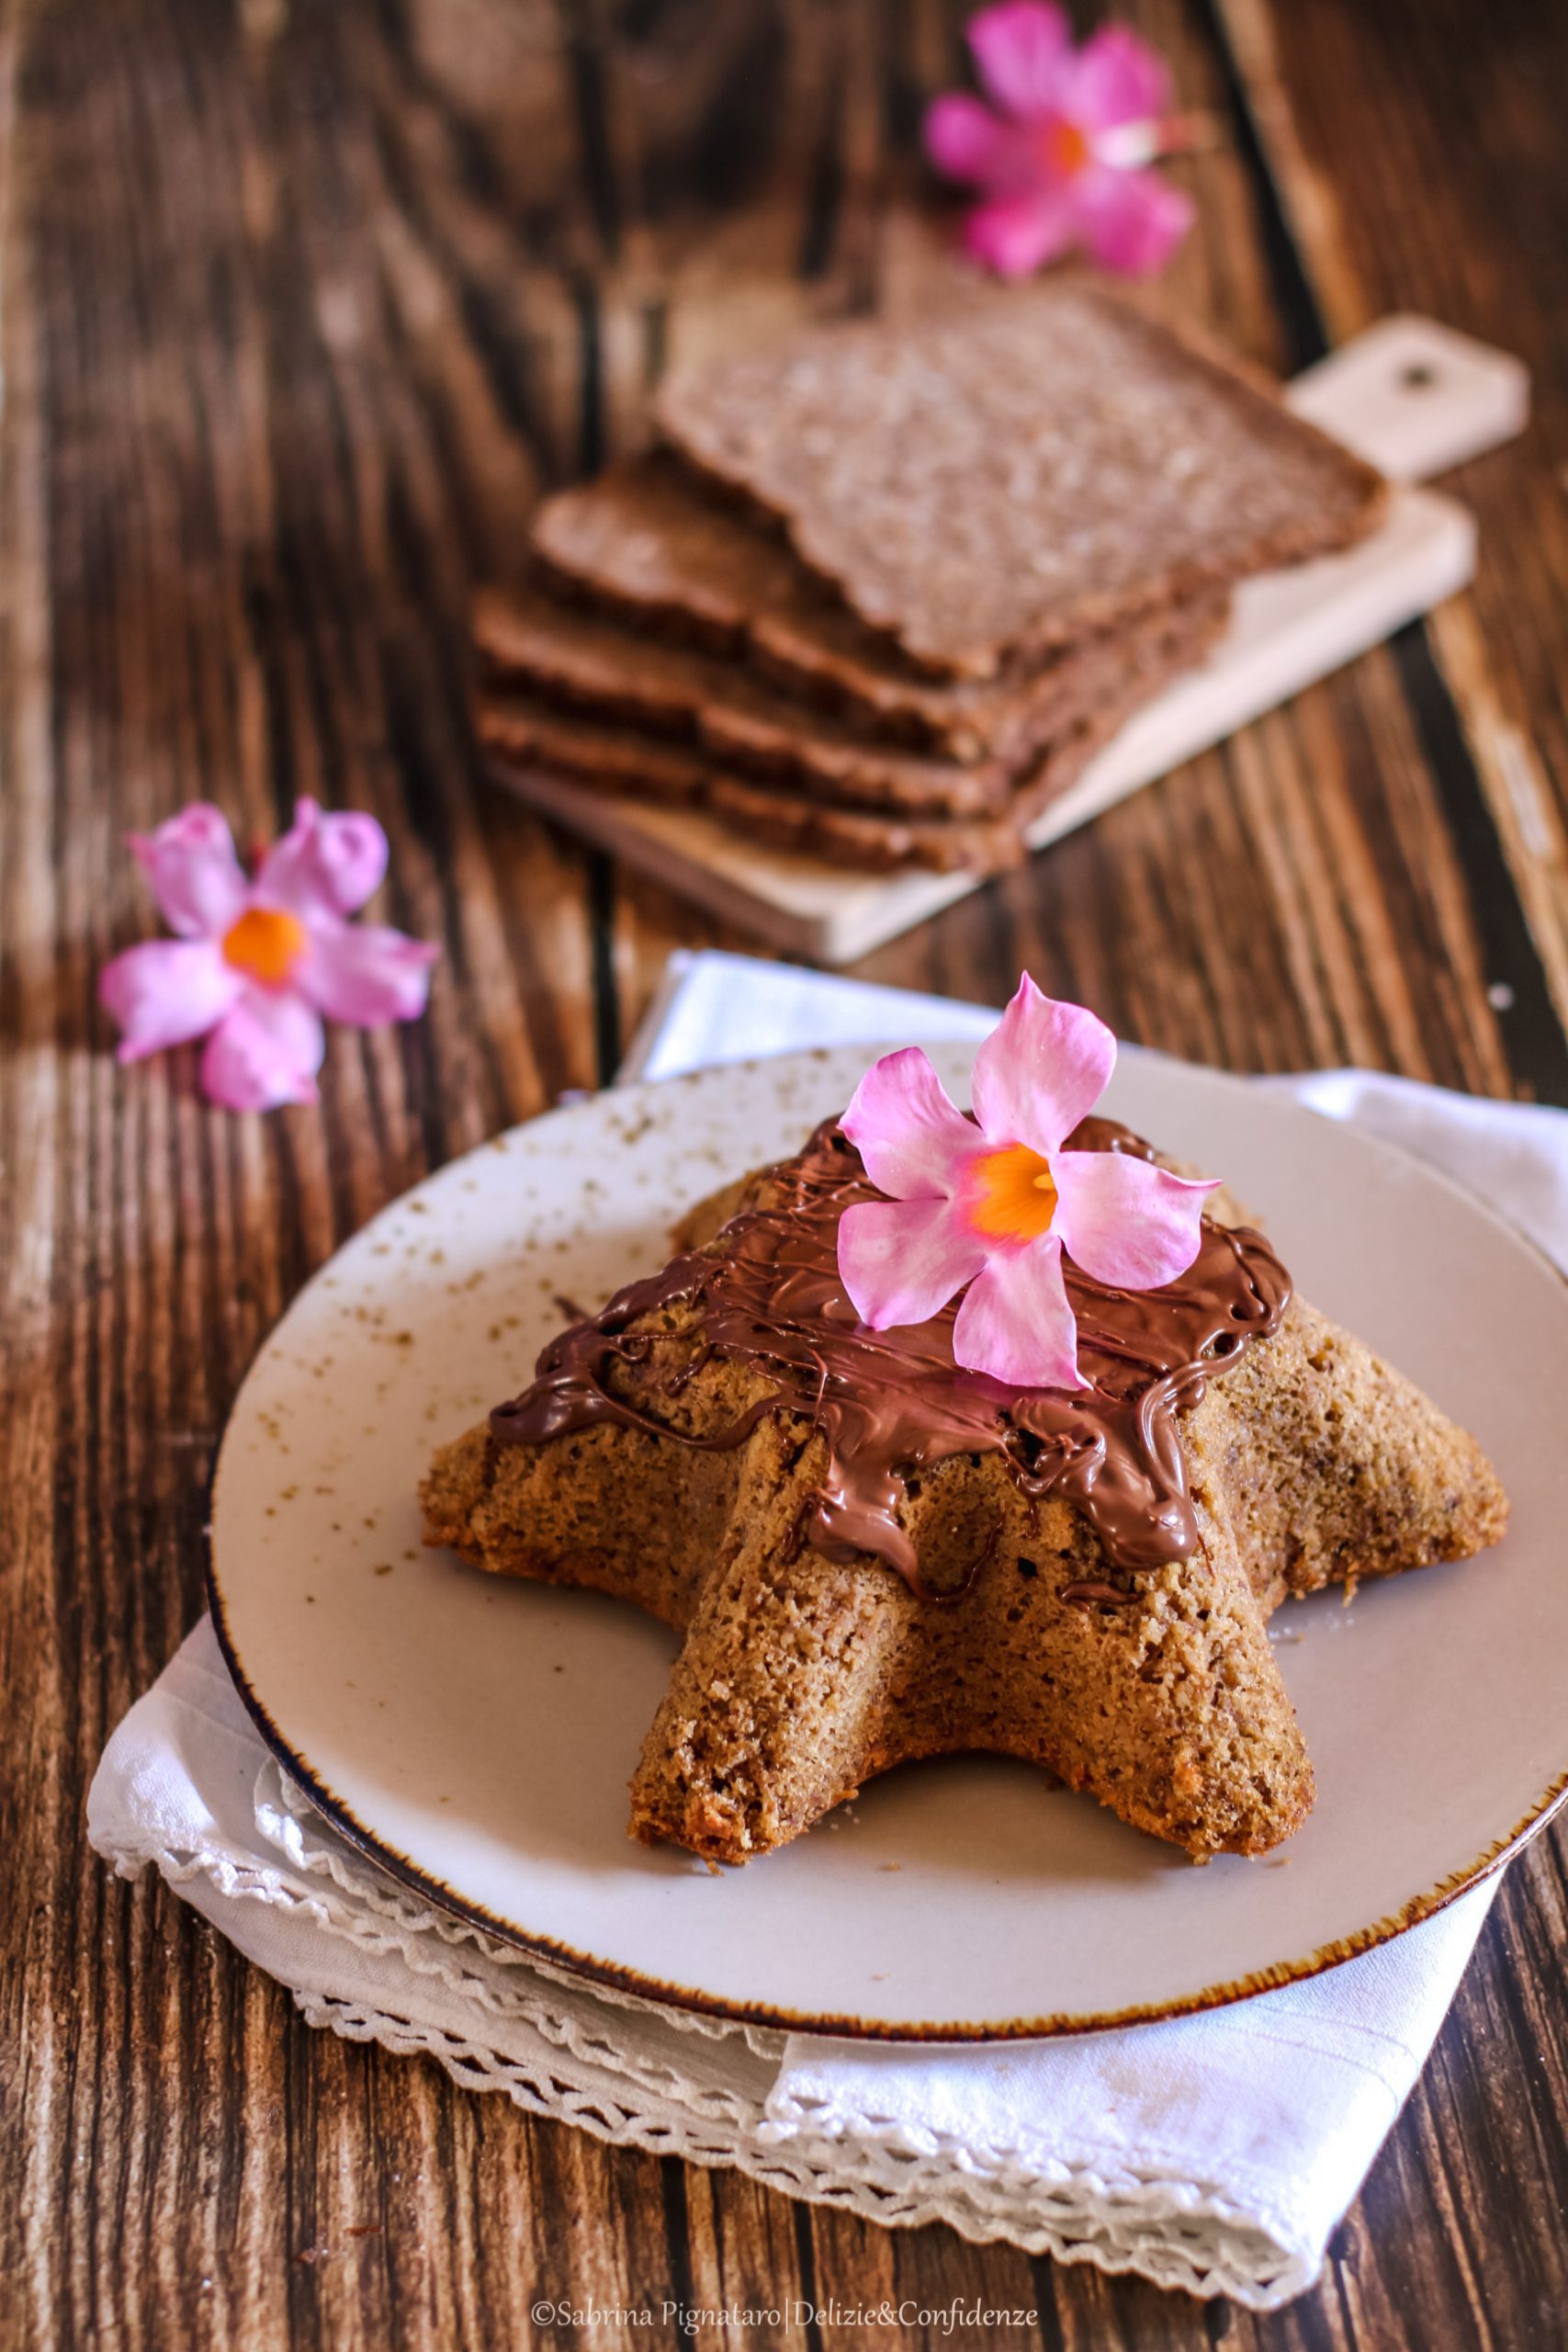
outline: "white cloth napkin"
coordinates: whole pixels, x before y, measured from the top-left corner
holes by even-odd
[[[735,2028],[588,1989],[429,1909],[345,1845],[282,1775],[250,1725],[205,1620],[109,1741],[88,1801],[90,1841],[127,1876],[151,1863],[247,1955],[290,1988],[310,2022],[437,2057],[457,2079],[618,2141],[740,2168],[788,2192],[852,2208],[886,2225],[944,2219],[973,2239],[1006,2238],[1029,2248],[1270,2310],[1304,2290],[1426,2058],[1487,1911],[1495,1881],[1385,1947],[1314,1979],[1203,2017],[1062,2041],[950,2051],[858,2044]],[[621,1076],[662,1077],[707,1063],[807,1046],[984,1035],[994,1012],[736,956],[677,955]],[[1568,1114],[1528,1106],[1491,1104],[1366,1072],[1342,1071],[1267,1082],[1333,1116],[1354,1118],[1479,1185],[1568,1271]]]

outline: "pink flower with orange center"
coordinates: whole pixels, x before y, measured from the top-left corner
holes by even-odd
[[[966,35],[989,106],[964,93],[948,93],[934,100],[925,119],[925,141],[932,162],[948,176],[980,188],[984,198],[968,217],[964,243],[974,255],[1004,277],[1021,277],[1080,244],[1101,267],[1125,275],[1148,275],[1161,268],[1185,236],[1194,213],[1190,199],[1147,166],[1180,140],[1182,127],[1170,121],[1171,81],[1158,55],[1124,25],[1107,25],[1075,50],[1066,13],[1042,0],[1003,0],[972,17]]]
[[[880,1059],[860,1083],[840,1125],[885,1200],[852,1204],[840,1219],[837,1262],[848,1296],[862,1322],[877,1330],[924,1323],[963,1290],[952,1340],[957,1363],[1015,1386],[1080,1389],[1076,1322],[1062,1273],[1065,1255],[1093,1281],[1133,1292],[1160,1287],[1188,1270],[1200,1251],[1201,1206],[1218,1182],[1186,1180],[1125,1153],[1065,1148],[1066,1137],[1100,1100],[1117,1056],[1113,1033],[1088,1009],[1047,999],[1026,974],[998,1027],[977,1050],[972,1077],[973,1118],[955,1109],[924,1052],[912,1047]]]
[[[380,884],[389,860],[386,834],[374,818],[359,812],[324,813],[308,797],[297,803],[294,825],[262,858],[250,880],[239,863],[228,823],[216,807],[194,803],[149,837],[131,836],[131,848],[149,876],[161,912],[177,938],[142,943],[113,959],[100,975],[99,998],[123,1032],[117,1057],[123,1064],[205,1035],[199,1080],[209,1099],[231,1110],[259,1110],[317,1100],[315,1079],[325,1053],[322,1016],[365,1028],[415,1018],[426,1006],[430,968],[441,950],[389,927],[347,922]]]

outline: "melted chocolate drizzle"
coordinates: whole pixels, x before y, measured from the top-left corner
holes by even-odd
[[[715,1451],[736,1447],[769,1411],[801,1415],[827,1435],[830,1464],[803,1532],[814,1545],[832,1555],[877,1554],[923,1594],[917,1556],[899,1516],[909,1479],[953,1454],[997,1453],[1026,1497],[1060,1493],[1088,1518],[1111,1566],[1130,1573],[1189,1556],[1199,1542],[1175,1426],[1178,1408],[1197,1403],[1208,1377],[1233,1365],[1251,1341],[1276,1330],[1291,1294],[1290,1278],[1260,1233],[1203,1221],[1199,1256],[1182,1278],[1155,1292],[1132,1293],[1100,1284],[1065,1260],[1086,1391],[1019,1390],[955,1365],[951,1347],[956,1301],[923,1325],[874,1333],[860,1323],[843,1292],[836,1260],[838,1220],[852,1202],[879,1198],[836,1123],[824,1123],[799,1156],[769,1172],[764,1205],[743,1210],[725,1227],[722,1250],[681,1253],[660,1274],[626,1285],[599,1314],[577,1323],[544,1349],[532,1385],[490,1416],[495,1441],[536,1445],[607,1420]],[[687,1305],[694,1317],[695,1348],[664,1385],[671,1396],[714,1356],[762,1367],[774,1385],[722,1432],[694,1437],[604,1386],[610,1363],[646,1361],[655,1336],[632,1329],[643,1317]],[[1151,1148],[1114,1122],[1090,1117],[1075,1131],[1067,1148],[1118,1150],[1152,1159]],[[1070,1593],[1079,1602],[1119,1597],[1115,1587],[1083,1584]]]

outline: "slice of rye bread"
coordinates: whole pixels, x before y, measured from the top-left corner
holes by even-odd
[[[532,767],[606,793],[699,807],[750,842],[867,871],[927,870],[994,873],[1018,865],[1028,853],[1024,833],[1039,814],[1069,787],[1134,708],[1152,697],[1183,664],[1172,655],[1162,669],[1152,666],[1058,741],[1042,748],[998,816],[921,818],[856,805],[840,785],[836,798],[821,778],[815,796],[786,790],[776,783],[744,779],[697,750],[627,728],[591,720],[514,688],[479,698],[475,728],[482,748],[503,781],[508,771]]]
[[[551,703],[698,745],[715,761],[818,797],[916,816],[1004,815],[1021,773],[1032,766],[1046,741],[1059,741],[1089,718],[1094,704],[1066,712],[1007,762],[995,756],[969,764],[876,745],[770,690],[732,662],[638,635],[561,605],[527,587],[513,594],[485,594],[475,602],[474,639],[490,679]],[[1098,699],[1120,704],[1149,673],[1162,676],[1196,661],[1224,628],[1228,599],[1221,593],[1154,616],[1122,635],[1121,669]]]
[[[688,746],[563,711],[540,698],[511,691],[478,702],[474,724],[487,763],[504,781],[510,772],[536,770],[597,791],[660,803],[699,807],[749,842],[867,871],[889,872],[912,867],[939,871],[998,872],[1021,864],[1027,853],[1022,834],[1034,817],[1071,784],[1121,722],[1123,709],[1109,707],[1044,750],[1001,814],[967,818],[934,814],[923,820],[886,808],[873,809],[739,776]]]
[[[1007,808],[1013,780],[1010,767],[993,758],[971,765],[871,743],[773,692],[733,661],[668,642],[650,639],[525,589],[517,594],[480,596],[473,608],[473,636],[483,664],[486,695],[518,689],[526,698],[686,744],[714,762],[789,783],[801,793],[914,816],[995,816]]]
[[[832,713],[849,729],[957,761],[1007,760],[1082,717],[1118,681],[1128,654],[1126,631],[1096,631],[1035,666],[990,681],[938,681],[914,672],[804,569],[782,539],[729,504],[705,496],[682,466],[658,451],[614,467],[592,481],[558,493],[540,506],[531,529],[535,557],[550,583],[591,608],[633,624],[640,634],[738,659],[785,692]]]
[[[830,326],[667,383],[656,403],[660,429],[696,469],[782,521],[798,556],[918,665],[943,676],[993,677],[1010,654],[1061,646],[1187,593],[1349,544],[1371,526],[1385,487],[1371,469],[1285,409],[1258,379],[1098,291],[1073,285],[977,297],[942,316],[894,324],[871,320]]]

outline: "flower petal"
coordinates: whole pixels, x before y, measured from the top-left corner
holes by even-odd
[[[1172,96],[1170,74],[1160,55],[1126,25],[1112,24],[1102,27],[1087,40],[1074,62],[1070,111],[1073,120],[1087,132],[1131,122],[1157,122],[1169,112]]]
[[[1050,1156],[1050,1172],[1058,1195],[1053,1230],[1074,1262],[1094,1280],[1134,1291],[1154,1288],[1174,1280],[1192,1264],[1200,1250],[1201,1206],[1219,1181],[1186,1180],[1123,1152],[1065,1151]]]
[[[260,902],[287,910],[310,923],[356,911],[380,884],[388,866],[388,837],[376,819],[361,811],[321,812],[314,800],[306,797],[297,803],[293,826],[269,851],[256,874],[255,895]]]
[[[1043,184],[1037,187],[998,196],[975,209],[965,219],[964,247],[979,262],[1005,279],[1020,279],[1067,251],[1076,234],[1072,207],[1065,191]]]
[[[1149,276],[1162,267],[1184,238],[1195,215],[1191,198],[1150,169],[1122,170],[1102,166],[1084,172],[1074,187],[1074,201],[1082,235],[1093,260],[1105,269],[1131,276]]]
[[[311,1008],[291,992],[246,989],[243,999],[213,1032],[201,1059],[201,1086],[210,1100],[231,1111],[266,1110],[287,1103],[310,1103],[319,1099],[314,1080],[325,1051],[321,1023]]]
[[[417,1018],[427,1001],[430,968],[442,952],[437,944],[418,941],[389,926],[365,925],[313,929],[309,952],[296,979],[300,992],[330,1019],[365,1027]]]
[[[950,93],[936,97],[926,113],[923,134],[926,152],[934,165],[951,178],[976,184],[985,185],[1007,172],[1016,139],[979,100],[966,94]]]
[[[999,0],[999,4],[981,10],[969,22],[966,36],[981,83],[995,103],[1015,118],[1027,119],[1053,111],[1058,104],[1072,62],[1071,30],[1065,10],[1039,0]]]
[[[943,1199],[854,1203],[840,1217],[837,1262],[849,1299],[863,1323],[877,1330],[924,1323],[983,1267],[987,1257],[984,1244]]]
[[[164,919],[174,932],[185,938],[220,936],[243,910],[247,896],[247,883],[237,858],[229,824],[218,808],[196,802],[162,825],[150,836],[130,835],[130,846],[147,875]]]
[[[217,943],[205,939],[149,941],[128,949],[105,967],[99,978],[98,999],[123,1032],[117,1057],[127,1064],[205,1034],[236,1003],[243,986],[239,975],[224,963]]]
[[[882,1192],[899,1200],[932,1199],[953,1193],[969,1159],[985,1146],[977,1129],[953,1105],[926,1054],[916,1046],[880,1058],[862,1080],[840,1122],[842,1131],[859,1151],[872,1182]]]
[[[1013,1386],[1077,1390],[1089,1386],[1077,1370],[1076,1320],[1067,1297],[1062,1269],[1062,1245],[1054,1231],[1025,1250],[995,1255],[967,1290],[953,1326],[953,1353],[959,1364]]]
[[[1102,1094],[1115,1064],[1116,1042],[1111,1029],[1087,1008],[1047,998],[1025,973],[999,1023],[979,1047],[974,1066],[971,1094],[975,1112],[988,1144],[1022,1143],[1045,1156],[1056,1150]]]

